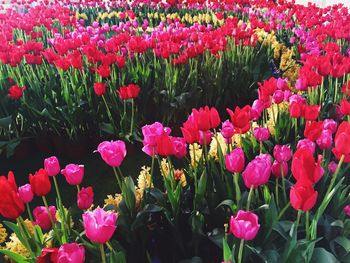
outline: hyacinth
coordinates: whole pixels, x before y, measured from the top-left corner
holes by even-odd
[[[30,257],[30,253],[24,245],[20,241],[15,233],[12,233],[9,238],[10,239],[9,241],[5,243],[5,249],[18,254],[26,258],[28,258]]]
[[[174,172],[174,176],[176,181],[179,181],[182,187],[186,187],[187,185],[187,181],[184,171],[179,169],[176,169]]]
[[[200,145],[196,143],[189,145],[189,152],[191,160],[191,165],[194,166],[196,162],[197,164],[201,158],[203,150],[202,149]]]
[[[149,188],[153,186],[152,182],[151,181],[151,173],[150,175],[151,168],[147,166],[142,166],[137,181],[137,185],[139,189],[143,192],[146,188]]]
[[[167,161],[167,159],[163,158],[161,161],[160,167],[160,171],[162,176],[168,176],[170,171],[170,167]]]
[[[113,196],[114,195],[107,195],[107,197],[108,198],[104,199],[104,206],[112,205],[113,206],[116,208],[118,207],[122,200],[123,199],[121,194],[118,193]]]
[[[227,152],[227,145],[225,141],[225,139],[221,133],[217,133],[217,136],[213,138],[210,144],[209,151],[209,156],[215,160],[219,160],[219,146],[223,155]]]
[[[5,227],[0,223],[0,245],[5,242],[8,235]]]

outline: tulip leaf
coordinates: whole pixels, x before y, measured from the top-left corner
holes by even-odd
[[[135,186],[132,178],[130,177],[126,177],[124,180],[123,184],[122,182],[122,187],[123,191],[122,192],[123,198],[125,201],[126,205],[130,212],[133,212],[135,209],[136,202],[135,191]]]
[[[28,263],[29,261],[24,257],[14,252],[7,250],[5,250],[1,249],[0,252],[1,253],[7,256],[13,260],[17,263]]]
[[[8,129],[12,122],[12,115],[5,117],[0,119],[0,128]]]
[[[328,252],[326,249],[322,248],[315,248],[311,261],[311,263],[337,263],[339,262],[332,253]]]

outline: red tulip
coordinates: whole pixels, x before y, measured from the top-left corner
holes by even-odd
[[[86,188],[82,187],[80,191],[78,192],[77,197],[77,204],[78,208],[82,210],[86,210],[92,206],[94,194],[93,189],[92,187],[88,187]]]
[[[17,184],[16,184],[13,172],[9,171],[7,179],[5,176],[0,176],[0,191],[1,195],[0,202],[0,215],[8,219],[15,219],[17,218],[24,212],[25,208],[24,204],[20,197],[18,196],[17,191]]]
[[[194,119],[196,122],[199,130],[202,131],[207,131],[212,128],[216,128],[220,123],[220,119],[219,115],[217,111],[214,107],[210,109],[207,105],[203,108],[198,109],[200,110],[194,109],[192,111]]]
[[[183,124],[183,127],[181,127],[181,130],[184,138],[188,144],[199,142],[200,137],[199,130],[197,124],[197,123],[194,118],[193,114],[193,112]]]
[[[292,166],[291,170],[294,177],[298,182],[302,182],[305,184],[314,184],[318,182],[324,174],[324,170],[321,165],[322,159],[320,155],[316,163],[313,156],[313,155],[308,149],[304,148],[305,149],[298,149],[295,153],[292,160]]]
[[[58,248],[43,248],[42,250],[42,254],[39,256],[38,257],[36,263],[57,263],[58,255]]]
[[[21,87],[20,88],[17,84],[12,86],[11,86],[8,91],[9,91],[8,96],[10,98],[14,100],[19,100],[23,95],[23,90],[25,90],[25,86]]]
[[[343,154],[345,157],[343,161],[347,163],[350,162],[350,123],[343,121],[339,126],[334,139],[335,146],[332,151],[335,155],[337,159],[340,159]]]
[[[161,156],[170,156],[174,154],[173,144],[171,136],[168,135],[164,133],[158,137],[157,142],[156,153]]]
[[[39,169],[34,175],[30,174],[29,177],[29,181],[31,185],[33,193],[38,196],[43,196],[47,195],[50,191],[51,189],[51,185],[48,173],[43,169]]]
[[[117,90],[117,92],[119,95],[120,99],[125,100],[133,98],[137,98],[140,91],[140,89],[138,85],[136,84],[130,84],[127,86],[123,86],[119,88],[121,89]]]
[[[342,114],[346,115],[350,115],[350,102],[347,101],[347,99],[342,99],[340,105],[340,110]]]
[[[304,105],[302,103],[298,102],[292,102],[290,105],[289,110],[290,116],[293,118],[297,118],[301,117],[301,116],[303,112],[303,107]]]
[[[316,202],[318,194],[318,192],[314,190],[313,186],[311,185],[306,185],[298,183],[291,188],[290,193],[290,201],[293,208],[297,210],[308,211],[313,208]]]
[[[94,83],[94,90],[96,94],[96,95],[100,96],[104,95],[104,94],[106,91],[106,84],[101,82],[96,82],[98,83]]]
[[[320,122],[314,121],[310,122],[307,122],[305,128],[304,132],[304,136],[308,139],[312,141],[315,141],[320,137],[323,130],[323,121],[318,121]]]
[[[245,133],[250,129],[251,109],[249,105],[247,105],[241,109],[237,106],[234,111],[234,112],[228,108],[227,111],[229,113],[231,120],[231,121],[234,126],[236,133],[240,133],[244,134]]]
[[[320,109],[320,106],[318,105],[304,105],[303,117],[307,120],[312,121],[316,120],[318,117]]]

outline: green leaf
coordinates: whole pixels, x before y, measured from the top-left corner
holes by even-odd
[[[17,263],[28,263],[29,261],[24,257],[16,253],[6,250],[1,249],[0,252],[1,253],[7,256],[13,260]]]
[[[122,195],[127,207],[128,207],[129,211],[134,211],[135,209],[136,202],[135,193],[135,186],[132,178],[131,177],[126,177],[124,180],[123,184],[122,182]]]
[[[0,127],[6,129],[8,129],[12,122],[12,115],[5,117],[0,119]]]
[[[315,248],[311,261],[311,263],[339,263],[339,262],[334,256],[334,255],[323,248]]]
[[[231,254],[231,250],[225,238],[223,238],[223,254],[224,260],[225,262],[229,262],[232,256]]]

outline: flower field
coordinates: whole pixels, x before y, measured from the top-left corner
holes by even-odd
[[[344,263],[350,262],[350,15],[348,8],[341,5],[319,8],[312,4],[306,6],[283,0],[166,0],[103,1],[97,0],[75,1],[55,1],[18,0],[2,6],[0,14],[0,175],[0,229],[0,262],[38,263],[125,262],[195,262]]]

